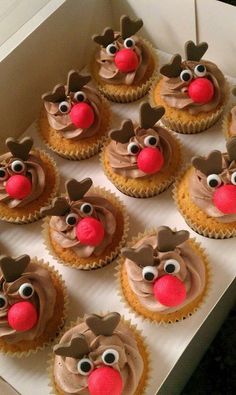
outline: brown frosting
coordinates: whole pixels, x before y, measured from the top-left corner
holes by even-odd
[[[236,136],[236,106],[234,106],[231,110],[231,114],[230,129],[230,134],[234,136]]]

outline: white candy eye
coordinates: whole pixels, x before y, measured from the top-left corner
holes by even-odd
[[[158,269],[154,266],[146,266],[142,269],[142,273],[143,279],[149,282],[153,282],[158,276]]]
[[[144,142],[145,146],[147,146],[152,147],[157,145],[158,141],[156,137],[151,135],[150,135],[146,137],[145,136]]]
[[[83,203],[80,208],[80,210],[83,214],[88,215],[88,216],[92,214],[93,210],[93,206],[91,204],[87,203]]]
[[[62,114],[66,114],[70,111],[71,107],[70,103],[69,103],[66,101],[62,101],[59,105],[59,110]]]
[[[192,72],[190,70],[186,69],[187,70],[182,70],[181,74],[180,72],[180,77],[182,81],[187,82],[188,82],[192,79],[193,75],[192,77]]]
[[[85,376],[90,374],[94,367],[92,361],[88,358],[84,358],[80,360],[77,365],[77,369],[80,374]]]
[[[129,48],[133,48],[135,45],[135,40],[132,38],[126,38],[124,41],[124,47]]]
[[[73,226],[77,224],[78,220],[78,215],[74,213],[71,213],[67,215],[66,218],[66,223],[69,225]]]
[[[20,286],[18,291],[20,296],[24,299],[28,299],[28,298],[32,297],[33,293],[34,293],[34,289],[32,285],[29,283],[25,283]]]
[[[200,64],[199,64],[194,68],[194,72],[196,76],[200,77],[204,77],[206,74],[206,67],[204,65]]]
[[[114,349],[107,349],[107,350],[103,352],[102,357],[102,361],[107,365],[111,365],[109,366],[116,364],[119,360],[119,353]]]
[[[87,98],[86,94],[85,93],[81,91],[78,91],[74,93],[74,99],[78,102],[82,102],[86,100]]]
[[[169,274],[176,273],[178,273],[180,270],[180,265],[178,261],[174,259],[170,259],[166,260],[166,261],[164,265],[164,271]]]
[[[210,174],[212,175],[208,175],[207,179],[207,183],[209,187],[214,188],[215,188],[221,185],[222,182],[221,181],[220,177],[216,174]]]
[[[134,155],[138,154],[140,150],[140,148],[138,144],[134,142],[132,142],[128,144],[127,150],[129,154]]]
[[[233,172],[231,176],[231,183],[234,185],[236,185],[236,172]]]
[[[1,168],[0,169],[0,181],[3,181],[7,179],[8,178],[8,174],[6,170],[7,169]]]
[[[106,48],[106,52],[108,53],[108,55],[114,56],[116,54],[117,50],[117,49],[116,45],[112,43],[113,44],[109,44]]]
[[[22,173],[25,169],[25,165],[24,162],[23,162],[19,160],[16,160],[11,163],[11,167],[12,171],[15,171],[13,172],[20,174],[18,173]]]
[[[8,303],[7,299],[4,295],[0,294],[0,311],[6,308],[8,304]]]

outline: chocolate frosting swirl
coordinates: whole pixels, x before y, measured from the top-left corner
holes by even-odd
[[[231,110],[231,115],[230,130],[231,135],[235,136],[236,134],[236,106],[234,106]]]

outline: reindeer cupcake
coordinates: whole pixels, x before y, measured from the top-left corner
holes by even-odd
[[[234,103],[231,107],[229,111],[225,114],[222,125],[223,131],[227,139],[231,137],[232,137],[236,136],[236,104]],[[232,90],[232,93],[235,97],[236,95],[236,85]]]
[[[66,265],[81,269],[88,270],[101,267],[112,261],[118,254],[120,249],[124,244],[127,236],[128,224],[128,220],[125,208],[117,197],[103,188],[98,187],[92,188],[92,179],[88,178],[79,182],[72,178],[65,183],[66,195],[54,199],[52,205],[42,209],[42,214],[48,216],[44,223],[44,235],[47,246],[52,254],[61,262]]]
[[[161,119],[165,111],[163,107],[157,107],[153,108],[147,103],[142,103],[139,112],[139,124],[135,124],[130,120],[125,120],[121,125],[120,129],[112,130],[109,134],[111,140],[105,144],[101,156],[104,172],[113,184],[122,192],[133,197],[149,197],[159,194],[170,186],[181,166],[181,152],[180,145],[178,141],[171,132],[159,125],[155,125],[157,121]]]
[[[0,155],[0,220],[22,224],[21,223],[33,222],[41,217],[40,208],[50,203],[55,196],[58,188],[59,178],[55,163],[44,151],[32,149],[33,141],[31,137],[25,137],[20,140],[9,138],[6,141],[6,145],[9,151],[4,154]]]
[[[94,78],[98,85],[99,90],[110,100],[118,102],[129,102],[134,101],[146,94],[156,73],[157,61],[155,53],[153,48],[147,41],[136,35],[143,25],[143,21],[139,19],[135,21],[126,16],[122,16],[120,20],[120,32],[117,32],[110,28],[105,28],[101,35],[95,35],[91,38],[100,46],[95,54],[92,65],[92,73]]]
[[[148,231],[143,234],[139,234],[129,245],[127,248],[123,248],[121,252],[123,256],[118,269],[122,298],[136,313],[154,322],[163,323],[173,323],[189,316],[196,310],[205,297],[209,279],[207,259],[203,251],[200,247],[193,239],[189,239],[189,232],[184,230],[178,231],[174,231],[166,226],[161,226],[155,231]]]
[[[19,357],[24,356],[41,349],[55,338],[63,325],[65,317],[65,310],[67,302],[67,298],[64,283],[58,273],[51,267],[47,264],[34,258],[32,259],[27,255],[23,255],[16,258],[5,256],[0,256],[0,352]]]
[[[80,75],[77,71],[71,70],[68,74],[66,85],[60,84],[56,85],[52,91],[42,95],[44,106],[39,122],[39,131],[42,138],[49,148],[65,158],[78,160],[90,157],[97,153],[101,147],[103,141],[109,127],[110,117],[110,110],[107,101],[93,88],[87,85],[92,78],[88,75]]]
[[[180,211],[191,228],[200,234],[208,237],[217,238],[227,238],[236,236],[236,137],[233,137],[227,141],[226,145],[227,153],[222,153],[217,150],[211,152],[207,157],[195,156],[192,160],[192,167],[188,168],[177,181],[175,188],[175,200]]]
[[[214,63],[202,59],[208,48],[208,44],[203,42],[196,46],[192,41],[188,41],[185,45],[186,60],[183,60],[179,54],[174,55],[169,63],[161,67],[160,72],[163,77],[160,81],[154,83],[150,95],[150,100],[153,105],[163,105],[166,111],[162,121],[168,127],[176,132],[185,133],[195,133],[200,132],[212,126],[221,116],[228,97],[228,89],[226,81],[222,73]]]
[[[54,393],[59,395],[64,394],[102,395],[100,394],[113,395],[140,395],[144,394],[148,375],[148,358],[146,348],[139,332],[128,322],[121,320],[120,314],[114,312],[101,316],[93,314],[88,315],[83,318],[78,320],[62,337],[59,344],[54,347],[54,356],[50,362],[51,369],[51,384]]]

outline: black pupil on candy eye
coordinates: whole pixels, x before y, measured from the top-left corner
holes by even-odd
[[[0,297],[0,308],[3,308],[5,305],[6,304],[5,299]]]
[[[110,364],[114,363],[115,359],[115,358],[114,354],[110,353],[108,353],[104,356],[106,357],[104,358],[106,363]]]
[[[175,265],[173,264],[168,264],[165,269],[166,272],[169,273],[173,273],[175,270]]]
[[[60,108],[61,112],[67,112],[68,108],[66,105],[61,105]]]
[[[0,170],[0,178],[4,178],[6,174],[5,170],[1,169]]]
[[[154,274],[150,272],[147,272],[147,274],[146,272],[144,276],[145,280],[150,281],[152,281],[154,278]]]
[[[135,154],[139,152],[139,147],[136,145],[132,145],[131,147],[131,151],[134,155]]]
[[[90,371],[91,369],[91,364],[89,362],[85,361],[86,362],[82,362],[80,365],[81,370],[86,373]]]
[[[212,187],[213,188],[218,186],[218,181],[215,179],[211,179],[209,182],[210,187]]]
[[[76,217],[72,216],[70,216],[67,220],[68,224],[71,225],[75,225],[76,221]]]
[[[83,211],[86,215],[87,214],[91,212],[91,206],[87,204],[83,206]]]
[[[27,297],[31,296],[32,292],[32,288],[28,286],[26,287],[25,287],[23,291],[23,295]]]
[[[116,48],[113,44],[113,46],[111,46],[110,45],[109,50],[111,54],[115,54],[116,52]]]
[[[202,65],[198,65],[197,68],[198,72],[204,72],[205,71],[205,67]]]
[[[190,79],[191,78],[189,73],[186,72],[182,74],[182,79],[185,81],[189,81]]]
[[[18,172],[22,171],[23,167],[22,164],[18,163],[13,166],[14,171]]]
[[[77,94],[76,96],[76,100],[80,102],[83,102],[84,100],[84,95],[82,94]]]
[[[127,47],[132,47],[133,45],[133,43],[131,39],[130,39],[125,42]]]
[[[151,145],[155,145],[156,143],[156,138],[155,137],[151,137],[149,140],[149,144]]]

